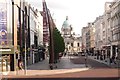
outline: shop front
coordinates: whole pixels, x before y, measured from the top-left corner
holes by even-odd
[[[12,54],[10,54],[14,51],[11,49],[5,49],[7,48],[3,49],[4,48],[0,49],[1,56],[0,57],[0,68],[1,70],[0,71],[3,72],[10,71],[11,69],[10,70],[10,65],[11,61],[12,61],[10,57]]]
[[[15,53],[17,49],[17,47],[14,47],[18,44],[14,45],[14,44],[16,40],[14,38],[14,33],[13,35],[14,30],[13,25],[15,24],[12,24],[13,19],[12,12],[12,4],[11,0],[8,1],[4,0],[0,0],[0,71],[3,72],[14,71],[15,69],[15,63],[14,65],[16,58],[15,59],[16,54],[17,53]]]

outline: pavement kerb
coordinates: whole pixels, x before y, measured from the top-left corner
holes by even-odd
[[[57,74],[70,73],[83,71],[90,70],[88,68],[84,68],[82,69],[66,69],[54,70],[50,70],[45,72],[44,70],[43,72],[45,73],[42,73],[42,71],[41,72],[42,74],[39,74],[39,73],[35,75],[50,75]],[[27,74],[30,75],[34,75],[32,74]]]
[[[89,70],[89,68],[83,68],[79,69],[78,68],[74,69],[65,69],[51,70],[28,70],[26,75],[25,73],[24,75],[24,71],[20,71],[22,70],[18,71],[18,73],[17,75],[15,71],[14,71],[7,74],[6,76],[10,76],[14,75],[14,76],[27,75],[50,75],[57,74],[70,73],[84,71]]]

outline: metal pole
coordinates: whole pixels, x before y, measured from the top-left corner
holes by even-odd
[[[14,65],[15,75],[16,73],[16,58],[15,47],[14,48]]]
[[[25,75],[26,73],[26,68],[27,70],[26,61],[26,36],[25,39]],[[26,32],[25,33],[26,35]]]
[[[27,70],[26,72],[27,68],[26,61],[26,29],[25,32],[25,59],[24,57],[25,61],[24,59],[25,63],[25,74],[27,74]]]

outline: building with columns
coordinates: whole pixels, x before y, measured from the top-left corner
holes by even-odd
[[[69,22],[68,16],[67,16],[65,21],[63,23],[61,30],[62,37],[64,38],[65,46],[65,52],[67,52],[71,54],[81,52],[82,45],[81,42],[81,37],[80,36],[75,34],[74,32],[73,34],[73,28]]]
[[[112,38],[110,39],[111,43],[111,56],[116,56],[117,58],[118,54],[118,47],[120,44],[120,23],[119,25],[120,21],[120,0],[114,0],[111,5],[111,23],[110,21],[111,25],[110,23],[111,26]]]
[[[91,47],[93,46],[94,48],[95,54],[99,54],[100,59],[102,60],[104,59],[105,61],[108,57],[110,59],[114,57],[116,58],[114,59],[120,58],[117,56],[120,56],[118,53],[119,53],[120,49],[120,23],[119,25],[120,21],[120,0],[113,0],[113,2],[106,2],[104,8],[104,14],[102,16],[96,17],[95,21],[94,21],[92,26],[94,27],[91,29],[87,26],[82,28],[82,49],[85,53],[86,50],[89,50],[90,46],[90,44],[92,44],[94,45],[91,45]],[[92,43],[92,39],[94,39],[93,41]],[[93,34],[93,38],[92,36]],[[93,31],[95,32],[92,32]]]

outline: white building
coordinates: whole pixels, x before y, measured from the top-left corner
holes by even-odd
[[[61,29],[61,33],[64,39],[65,45],[65,52],[72,53],[70,54],[81,52],[82,45],[81,44],[81,37],[80,36],[76,36],[75,33],[72,33],[72,29],[73,31],[71,24],[70,26],[68,18],[67,16],[65,21],[64,21]]]
[[[37,54],[34,53],[35,51],[33,53],[33,49],[36,50],[39,48],[37,47],[43,45],[43,23],[42,25],[43,21],[42,22],[43,18],[40,12],[41,11],[36,10],[38,9],[34,10],[35,9],[30,6],[30,42],[31,50],[30,55],[31,59],[30,57],[31,63],[34,63],[35,62],[35,58],[37,58],[41,56],[39,55],[36,53]]]
[[[95,30],[95,50],[101,50],[102,45],[103,41],[102,42],[103,39],[103,35],[102,37],[103,33],[102,30],[103,24],[102,26],[103,16],[99,16],[99,18],[98,16],[94,22]]]
[[[43,18],[40,11],[36,10],[37,16],[37,24],[38,28],[37,26],[38,30],[37,28],[38,32],[38,45],[43,45]]]

